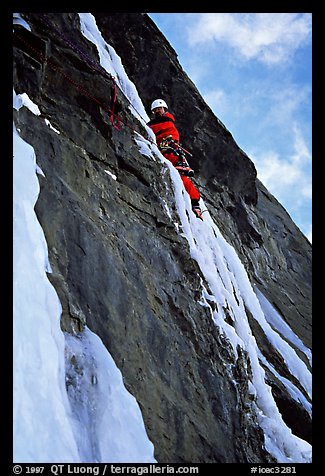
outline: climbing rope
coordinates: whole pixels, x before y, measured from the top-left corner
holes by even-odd
[[[150,137],[146,137],[125,121],[122,120],[116,111],[117,107],[117,87],[128,103],[135,111],[142,120],[146,123],[146,121],[132,103],[121,88],[117,85],[116,78],[105,70],[101,65],[87,54],[81,47],[71,40],[55,26],[50,21],[46,14],[39,15],[46,25],[54,31],[74,50],[80,55],[82,56],[90,68],[99,73],[113,82],[113,95],[111,103],[111,107],[110,108],[83,87],[83,86],[65,72],[56,64],[31,45],[28,41],[18,34],[17,29],[14,30],[16,37],[38,57],[45,63],[49,65],[55,72],[60,74],[84,95],[93,101],[108,114],[110,122],[115,129],[119,131],[121,127],[121,123],[140,136],[152,144],[157,145]],[[191,156],[192,154],[178,144],[178,147]]]
[[[48,26],[57,33],[59,37],[61,37],[68,45],[82,56],[85,60],[87,64],[97,72],[98,72],[114,82],[115,84],[114,88],[118,87],[119,90],[129,104],[135,111],[139,116],[146,124],[147,121],[142,116],[129,99],[121,88],[116,82],[116,78],[109,73],[96,61],[92,58],[75,42],[68,38],[65,34],[52,24],[47,15],[43,13],[41,17]]]
[[[15,34],[18,39],[26,46],[43,62],[47,64],[57,73],[61,75],[68,81],[77,89],[84,95],[93,101],[102,109],[108,114],[111,122],[114,127],[118,130],[120,130],[120,123],[124,124],[128,128],[153,144],[156,143],[149,138],[146,138],[133,127],[128,124],[127,122],[122,120],[119,115],[115,110],[116,98],[117,94],[116,89],[113,93],[113,106],[114,107],[110,108],[88,91],[79,83],[69,75],[62,70],[59,66],[49,59],[34,47],[20,35],[19,35],[15,29]]]

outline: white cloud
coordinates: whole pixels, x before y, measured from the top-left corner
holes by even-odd
[[[293,125],[294,141],[294,148],[295,152],[292,156],[292,161],[298,163],[304,163],[308,164],[312,162],[312,157],[310,152],[304,139],[300,130],[296,124]]]
[[[300,168],[293,162],[281,160],[276,152],[271,151],[261,154],[255,162],[258,172],[258,176],[265,186],[274,194],[278,196],[289,187],[295,185],[299,179],[301,174]]]
[[[202,95],[211,108],[230,130],[236,138],[244,144],[244,149],[248,146],[250,141],[258,142],[270,140],[285,143],[290,143],[292,135],[292,123],[299,123],[306,136],[311,136],[311,87],[307,85],[298,85],[284,78],[281,84],[271,78],[261,79],[250,76],[240,83],[243,78],[239,74],[234,83],[234,74],[231,79],[233,83],[228,87],[227,83],[221,87],[216,84],[203,83],[205,91]],[[267,143],[263,147],[267,149]]]
[[[246,60],[256,59],[267,64],[282,63],[292,56],[296,49],[300,47],[311,35],[311,15],[307,14],[287,13],[201,13],[197,21],[191,25],[188,31],[188,36],[190,44],[194,46],[200,44],[208,43],[214,40],[220,42],[224,43],[231,47]]]
[[[310,174],[306,173],[306,168],[304,167],[306,160],[306,156],[297,151],[286,160],[282,160],[277,153],[273,151],[263,153],[252,155],[250,155],[256,165],[258,177],[267,188],[279,201],[287,210],[295,222],[303,232],[312,244],[311,208],[312,192],[312,184]]]
[[[293,204],[293,209],[302,206],[302,203],[311,201],[312,197],[312,183],[310,171],[310,165],[312,158],[301,132],[297,126],[294,124],[292,129],[293,135],[293,153],[286,159],[279,157],[278,153],[273,151],[263,152],[256,152],[250,155],[253,159],[257,169],[258,177],[269,190],[275,196],[281,201],[285,201],[290,197]]]

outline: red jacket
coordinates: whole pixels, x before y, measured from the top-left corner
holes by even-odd
[[[169,112],[165,112],[162,116],[156,117],[148,122],[147,125],[152,129],[156,136],[157,144],[159,144],[166,136],[171,135],[174,141],[179,141],[179,133],[175,125],[175,119],[173,115]]]

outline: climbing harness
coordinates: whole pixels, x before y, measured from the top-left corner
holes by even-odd
[[[159,148],[162,149],[166,149],[170,148],[174,150],[174,149],[178,151],[179,154],[181,151],[190,156],[193,156],[190,152],[183,148],[179,143],[174,140],[173,140],[171,135],[169,135],[162,139],[162,140],[159,145]],[[180,148],[180,152],[179,150]]]
[[[171,134],[162,140],[159,145],[159,149],[163,152],[167,153],[169,151],[179,158],[179,159],[174,165],[181,175],[184,175],[190,177],[194,177],[194,170],[190,167],[185,155],[186,150],[181,147],[179,143],[173,140]],[[193,155],[189,153],[191,156]]]

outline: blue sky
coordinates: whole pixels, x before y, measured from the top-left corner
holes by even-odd
[[[312,203],[312,15],[308,13],[148,13],[176,51],[181,65],[218,118],[223,122],[238,144],[254,162],[260,180],[285,208],[299,228],[311,241]]]

